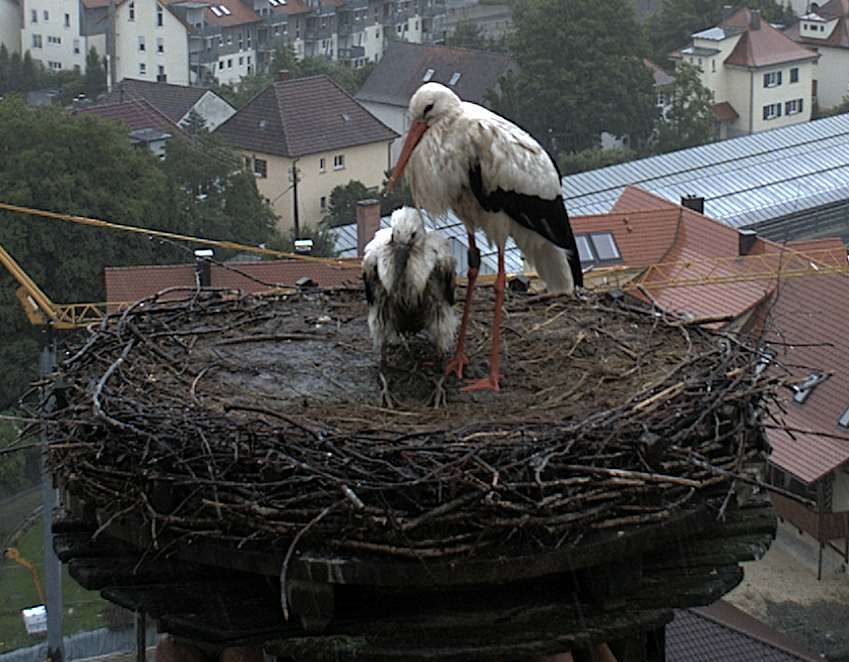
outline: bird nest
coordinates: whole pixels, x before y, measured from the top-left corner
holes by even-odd
[[[387,350],[384,359],[370,346],[362,291],[315,291],[258,298],[192,293],[182,301],[148,300],[104,321],[81,346],[69,350],[52,385],[61,407],[49,414],[50,467],[65,489],[96,507],[102,526],[127,519],[146,529],[157,549],[204,538],[249,548],[290,550],[299,545],[369,556],[432,559],[495,555],[576,544],[588,535],[661,522],[696,504],[724,508],[732,481],[747,463],[760,458],[759,405],[775,384],[757,375],[758,354],[730,337],[692,327],[624,299],[585,295],[581,299],[510,293],[505,308],[502,391],[464,394],[452,376],[440,384],[442,361],[422,338]],[[470,375],[477,376],[487,369],[492,295],[482,289],[469,333]],[[383,372],[392,407],[381,397]]]

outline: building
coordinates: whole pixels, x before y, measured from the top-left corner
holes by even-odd
[[[389,146],[398,134],[380,122],[325,75],[289,80],[284,73],[279,80],[270,85],[217,129],[214,133],[239,152],[256,175],[259,192],[268,199],[277,213],[281,230],[287,230],[297,224],[314,224],[320,221],[332,189],[356,179],[368,187],[380,187],[390,166]]]
[[[665,118],[672,104],[672,98],[674,91],[675,78],[659,66],[647,59],[644,59],[644,64],[648,67],[652,74],[654,81],[654,87],[656,98],[656,106],[659,117]]]
[[[452,36],[460,23],[470,23],[477,27],[483,37],[492,41],[503,41],[513,29],[512,8],[507,4],[483,4],[476,1],[472,2],[448,4],[445,16],[440,19],[439,24],[441,28],[437,36],[438,42],[443,43]]]
[[[820,57],[814,72],[814,97],[819,108],[826,109],[836,106],[849,96],[849,0],[830,0],[821,6],[805,14],[787,29],[785,34],[800,45],[818,53]]]
[[[22,19],[21,6],[19,0],[0,0],[0,45],[4,45],[9,53],[21,52],[21,35]]]
[[[675,204],[689,194],[703,198],[705,214],[733,227],[755,229],[761,236],[779,241],[839,236],[849,245],[849,148],[849,113],[763,133],[696,147],[563,177],[564,200],[569,213],[574,215],[601,214],[611,210],[626,186],[638,186]]]
[[[713,93],[716,104],[715,114],[720,124],[720,138],[734,137],[810,121],[812,111],[814,70],[818,54],[798,44],[762,19],[759,12],[742,8],[724,19],[718,26],[693,34],[690,46],[672,54],[673,58],[691,63],[699,68],[703,85]]]
[[[19,41],[22,51],[29,51],[33,59],[38,61],[51,71],[74,70],[84,71],[87,52],[89,47],[93,46],[102,48],[103,40],[95,37],[91,44],[83,32],[85,6],[81,3],[69,3],[58,0],[20,0]],[[5,4],[8,0],[0,0],[0,5]]]
[[[111,92],[103,99],[103,103],[119,103],[124,101],[141,99],[146,101],[171,121],[185,128],[193,121],[190,116],[194,113],[203,120],[205,129],[212,131],[236,112],[230,104],[211,90],[200,87],[180,85],[161,82],[151,82],[131,78],[127,78],[119,82]]]
[[[257,30],[263,19],[249,5],[237,0],[215,0],[215,3],[205,3],[201,6],[192,2],[178,2],[171,5],[173,9],[192,29],[189,51],[193,84],[210,84],[216,81],[223,84],[238,84],[241,79],[256,72],[257,62]]]
[[[126,126],[130,141],[135,145],[148,148],[153,154],[160,158],[164,158],[167,142],[173,138],[182,134],[180,127],[146,100],[142,98],[133,98],[122,101],[101,103],[96,105],[83,108],[76,112],[83,114],[91,114],[120,123]]]
[[[192,28],[167,4],[149,0],[124,0],[117,3],[116,14],[114,80],[133,78],[150,81],[170,82],[179,85],[187,85],[191,82],[189,75],[189,35]],[[103,22],[108,25],[108,20]]]
[[[392,42],[387,49],[386,55],[376,66],[355,97],[372,114],[399,134],[404,135],[409,127],[410,120],[407,110],[410,98],[421,85],[430,81],[438,82],[450,87],[465,101],[487,105],[487,93],[497,89],[500,77],[515,67],[509,55],[492,52],[399,42]],[[399,155],[403,141],[399,138],[392,146],[393,164]]]

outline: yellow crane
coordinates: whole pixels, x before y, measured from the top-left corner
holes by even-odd
[[[38,571],[34,564],[29,561],[22,556],[17,548],[12,547],[5,549],[5,556],[10,560],[15,562],[30,572],[37,593],[41,604],[47,605],[46,597],[38,574]]]

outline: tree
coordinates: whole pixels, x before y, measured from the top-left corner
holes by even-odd
[[[658,11],[646,22],[647,32],[651,44],[653,60],[660,63],[665,62],[672,51],[687,45],[693,33],[718,25],[723,20],[723,9],[727,4],[734,10],[744,6],[759,10],[766,21],[788,25],[795,18],[792,9],[777,0],[663,0]]]
[[[95,48],[91,47],[86,56],[86,70],[83,79],[84,87],[84,91],[88,99],[94,100],[107,89],[107,75],[104,61],[99,56]]]
[[[296,237],[295,228],[290,228],[286,235],[272,241],[269,246],[274,249],[294,253],[295,249],[294,243],[296,239],[311,239],[314,243],[310,254],[319,257],[336,257],[338,253],[336,249],[335,236],[329,227],[324,222],[313,225],[302,225]]]
[[[519,66],[519,73],[502,79],[499,94],[493,99],[496,110],[512,118],[529,131],[554,155],[562,151],[578,151],[596,146],[602,132],[606,131],[617,136],[630,135],[633,144],[639,144],[650,135],[654,119],[654,101],[653,80],[642,59],[646,50],[630,3],[625,0],[608,0],[600,4],[594,0],[526,0],[515,5],[513,17],[515,29],[510,41],[511,51]]]
[[[232,160],[220,163],[201,150],[186,154],[182,165],[160,161],[148,151],[131,146],[125,126],[90,114],[72,115],[57,107],[29,109],[19,97],[8,97],[0,102],[0,186],[3,202],[112,220],[131,225],[259,243],[268,239],[273,218],[256,193],[255,181]],[[186,249],[118,232],[53,222],[5,212],[0,213],[0,242],[55,302],[104,301],[103,268],[108,265],[152,264],[187,260]],[[29,324],[14,294],[16,285],[9,275],[0,271],[0,363],[5,377],[0,383],[0,410],[11,405],[34,376],[41,333]],[[204,175],[193,170],[180,175],[190,159],[199,168],[214,163],[218,174],[224,173],[222,187],[197,208],[185,182],[202,182]]]
[[[489,48],[490,43],[479,26],[473,22],[466,20],[461,20],[457,24],[454,32],[446,38],[446,45],[452,47],[485,50]]]
[[[356,210],[357,202],[375,196],[363,183],[357,180],[350,180],[348,184],[335,187],[330,194],[327,209],[322,219],[323,223],[330,227],[350,224],[356,220]]]
[[[244,168],[237,156],[214,135],[202,132],[192,139],[172,138],[166,145],[166,158],[160,164],[166,176],[170,199],[174,208],[172,222],[176,222],[184,233],[219,239],[226,239],[251,244],[265,243],[275,234],[276,216],[257,190],[255,176]]]
[[[637,153],[626,147],[604,149],[595,148],[574,152],[567,152],[559,154],[558,163],[563,176],[597,169],[629,161],[637,158]]]
[[[714,101],[713,94],[702,85],[698,68],[686,62],[680,62],[676,68],[675,80],[672,93],[671,106],[665,118],[658,118],[657,151],[661,153],[704,144],[712,141],[715,136],[715,121],[712,109]]]

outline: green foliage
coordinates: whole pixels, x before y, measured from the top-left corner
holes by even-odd
[[[322,222],[315,225],[302,225],[296,236],[294,228],[290,228],[285,236],[276,238],[269,243],[269,247],[278,250],[294,253],[295,249],[294,243],[296,239],[312,239],[314,244],[310,255],[321,257],[337,257],[334,236],[329,226]]]
[[[323,74],[328,76],[347,92],[352,95],[358,90],[373,68],[373,63],[357,70],[348,66],[320,57],[314,57],[298,60],[291,46],[278,46],[274,52],[267,72],[253,74],[242,78],[238,84],[214,84],[213,89],[235,107],[239,109],[275,80],[279,71],[287,70],[291,79]]]
[[[75,70],[64,70],[56,72],[46,69],[39,63],[33,60],[28,50],[23,57],[16,53],[10,56],[4,44],[0,46],[0,95],[11,93],[24,94],[31,91],[48,88],[59,90],[59,102],[68,104],[82,93],[93,100],[106,90],[106,72],[104,62],[93,47],[86,56],[86,71],[84,75]]]
[[[596,146],[603,130],[618,136],[630,135],[633,143],[639,145],[651,134],[654,118],[653,77],[642,61],[646,49],[630,3],[626,0],[608,0],[602,3],[591,0],[527,0],[514,7],[514,32],[510,40],[511,51],[520,68],[519,74],[504,77],[500,93],[491,100],[495,110],[516,121],[530,132],[553,154],[563,151],[579,151]]]
[[[107,75],[105,63],[105,58],[101,58],[93,46],[88,52],[86,58],[86,71],[83,80],[84,92],[90,100],[94,100],[107,89]]]
[[[760,10],[765,21],[789,25],[795,17],[791,8],[778,0],[663,0],[658,11],[650,18],[646,25],[648,37],[651,43],[653,60],[660,63],[666,62],[669,53],[688,44],[693,33],[718,25],[722,21],[724,5],[730,5],[735,10],[745,6]]]
[[[73,115],[54,107],[29,110],[19,98],[9,96],[0,103],[0,200],[14,204],[112,220],[125,224],[254,243],[268,241],[275,218],[256,191],[255,178],[244,171],[231,153],[211,143],[196,144],[174,139],[169,144],[169,157],[161,162],[147,151],[131,146],[125,127],[90,114]],[[104,301],[103,267],[185,261],[187,250],[116,232],[42,220],[5,212],[0,213],[0,243],[53,300],[61,303]],[[14,294],[17,283],[4,271],[0,271],[0,367],[5,375],[0,385],[0,410],[12,404],[34,376],[40,333],[28,323]],[[197,191],[208,190],[207,198],[197,199]]]
[[[619,147],[610,149],[594,148],[587,149],[577,152],[560,153],[558,160],[558,164],[563,176],[601,168],[633,160],[638,156],[636,152],[626,147]]]
[[[495,51],[504,51],[507,45],[498,40],[493,40],[486,37],[482,30],[478,25],[471,21],[465,20],[461,20],[457,24],[454,32],[446,38],[446,45],[451,47]]]
[[[350,224],[356,220],[356,206],[358,201],[376,196],[363,183],[357,180],[351,180],[347,185],[335,187],[330,193],[327,209],[322,220],[328,227],[333,227]]]
[[[715,136],[715,121],[712,111],[714,101],[712,93],[702,85],[697,67],[685,62],[681,62],[676,66],[675,81],[673,88],[671,106],[665,118],[660,118],[658,122],[657,143],[657,151],[661,153],[704,144],[712,141]]]
[[[849,113],[849,95],[844,96],[839,104],[829,109],[816,110],[814,119],[832,116],[847,113]]]

